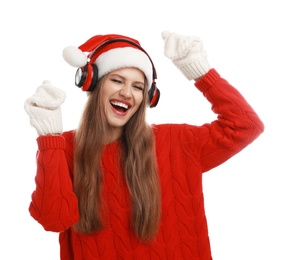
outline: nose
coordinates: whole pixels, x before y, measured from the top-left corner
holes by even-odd
[[[131,87],[126,84],[123,84],[125,85],[121,88],[120,93],[120,95],[124,97],[125,98],[131,98],[132,94],[131,89]]]

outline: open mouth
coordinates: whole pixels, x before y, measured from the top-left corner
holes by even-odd
[[[111,104],[114,108],[116,110],[119,112],[122,112],[123,113],[127,111],[130,107],[129,105],[121,102],[115,101],[110,101]]]

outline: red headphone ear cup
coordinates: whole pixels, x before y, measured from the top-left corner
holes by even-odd
[[[83,91],[93,91],[96,85],[98,78],[98,69],[96,65],[94,64],[87,63],[84,67],[80,68],[78,68],[75,77],[75,85],[81,88],[82,88]]]
[[[77,69],[75,76],[75,85],[80,88],[83,86],[87,77],[88,71],[88,65],[84,65],[86,66]]]
[[[150,102],[149,104],[150,108],[156,107],[158,103],[160,96],[160,90],[156,87],[156,83],[154,82],[153,82],[151,87],[148,93],[149,95],[149,102]]]
[[[92,64],[92,77],[89,88],[88,87],[88,91],[92,92],[95,88],[98,81],[98,67],[94,64]]]

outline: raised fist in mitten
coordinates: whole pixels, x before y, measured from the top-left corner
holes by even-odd
[[[38,135],[56,134],[60,134],[63,130],[62,123],[61,104],[65,101],[65,96],[66,96],[64,91],[52,85],[51,82],[46,80],[37,88],[36,93],[26,100],[24,106],[26,111],[30,118],[30,123],[37,131]]]
[[[189,80],[196,79],[202,76],[208,72],[211,68],[207,60],[207,56],[200,38],[196,36],[186,36],[168,32],[167,30],[162,33],[162,37],[164,41],[164,52],[165,56],[172,60],[172,61]]]

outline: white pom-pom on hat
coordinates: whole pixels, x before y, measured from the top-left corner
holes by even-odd
[[[66,62],[70,65],[77,68],[85,66],[87,63],[87,57],[84,52],[83,52],[78,48],[74,46],[69,46],[63,49],[63,57]]]

